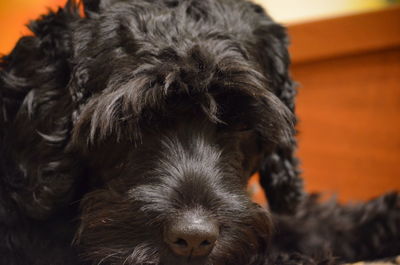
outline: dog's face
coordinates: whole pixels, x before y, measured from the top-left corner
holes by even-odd
[[[117,264],[230,264],[254,264],[266,251],[271,228],[271,222],[268,212],[252,202],[246,193],[247,180],[258,168],[267,146],[274,146],[278,132],[286,132],[285,119],[289,118],[281,113],[284,108],[268,90],[256,86],[262,81],[262,76],[239,62],[241,56],[237,54],[238,60],[225,68],[221,65],[215,67],[219,79],[210,79],[208,87],[198,92],[197,82],[190,84],[173,82],[163,96],[152,104],[142,103],[140,115],[132,116],[131,104],[124,111],[125,98],[133,89],[138,96],[145,90],[150,93],[159,93],[165,81],[161,80],[159,85],[152,87],[141,79],[142,86],[134,86],[137,82],[135,78],[129,80],[128,84],[110,91],[112,97],[105,93],[96,96],[84,106],[77,120],[74,135],[77,148],[85,147],[82,153],[89,168],[92,191],[85,195],[82,204],[82,221],[77,240],[91,260]],[[192,75],[198,62],[206,58],[200,47],[195,47],[181,60],[188,61],[184,69],[175,70],[178,79],[185,74]],[[148,80],[169,74],[167,65],[163,65],[162,70],[154,69],[153,74],[144,76]],[[107,100],[115,101],[114,93],[120,93],[122,99],[114,105]],[[227,73],[234,71],[243,71],[238,80]],[[195,55],[197,59],[195,66],[189,64]],[[138,102],[149,102],[145,94]],[[127,119],[115,119],[116,115]]]
[[[94,95],[85,103],[77,114],[73,134],[73,147],[78,149],[87,163],[91,190],[82,201],[82,222],[77,237],[77,241],[91,260],[112,264],[254,264],[265,253],[271,227],[271,221],[267,211],[252,202],[246,193],[247,179],[256,171],[265,152],[281,141],[291,130],[290,113],[277,97],[265,87],[266,79],[246,56],[246,51],[237,49],[238,42],[221,43],[214,48],[204,39],[204,46],[197,43],[187,44],[188,48],[174,47],[158,50],[151,59],[136,57],[136,61],[145,60],[135,65],[125,59],[116,61],[105,53],[106,58],[97,57],[87,66],[89,70],[103,64],[103,60],[111,62],[112,71],[104,84],[88,79],[88,87],[93,83],[104,87],[102,92]]]
[[[293,93],[287,74],[287,55],[284,30],[265,16],[260,8],[247,2],[224,0],[194,1],[161,1],[157,5],[151,1],[105,1],[92,1],[93,9],[87,11],[87,18],[63,16],[47,18],[49,25],[69,25],[53,33],[52,40],[61,51],[53,52],[48,56],[67,57],[53,67],[64,77],[30,92],[16,116],[14,129],[21,151],[13,151],[19,155],[19,166],[40,185],[34,185],[32,194],[16,194],[16,200],[35,218],[45,218],[62,205],[69,203],[77,185],[84,193],[81,198],[80,226],[76,234],[75,244],[82,249],[83,256],[96,264],[151,264],[169,265],[190,264],[213,265],[260,264],[267,249],[272,224],[268,211],[252,203],[246,192],[247,180],[260,166],[265,157],[272,157],[272,163],[282,168],[270,168],[283,174],[289,185],[282,185],[288,192],[293,185],[291,177],[291,160],[281,162],[273,153],[293,138],[293,114],[289,109]],[[28,144],[34,144],[46,151],[39,157],[22,149]],[[29,128],[36,137],[27,144],[23,128],[28,120],[34,120]],[[49,177],[41,178],[41,167],[36,161],[48,161]],[[49,137],[35,132],[53,132]],[[37,83],[43,83],[44,78],[37,78]],[[64,84],[67,91],[58,89]],[[37,31],[45,36],[46,31]],[[38,22],[34,27],[42,28]]]
[[[173,112],[154,117],[151,122],[142,125],[142,134],[141,143],[136,145],[126,142],[97,146],[91,155],[94,181],[102,187],[86,195],[82,203],[82,222],[78,237],[88,256],[93,260],[98,262],[102,260],[106,264],[176,264],[247,264],[265,251],[271,227],[271,221],[266,210],[251,202],[245,190],[247,180],[259,161],[259,139],[256,132],[249,128],[231,128],[223,124],[215,124],[200,112],[180,114]]]
[[[268,212],[252,202],[246,193],[247,179],[257,170],[264,155],[290,136],[292,128],[292,116],[287,108],[268,87],[267,79],[251,48],[255,41],[245,44],[232,35],[209,26],[184,25],[153,7],[142,17],[136,18],[137,7],[125,3],[115,7],[101,18],[83,25],[75,32],[76,44],[75,51],[78,61],[74,79],[70,82],[70,89],[80,103],[74,114],[71,148],[81,155],[88,169],[89,192],[83,197],[81,223],[76,242],[84,249],[84,255],[92,261],[104,264],[258,264],[266,251],[271,228],[271,222]],[[182,6],[174,12],[188,13],[191,6]],[[146,29],[137,28],[140,23],[147,23]],[[172,30],[162,36],[157,30]],[[247,37],[254,37],[254,32],[247,32]],[[222,3],[210,1],[213,5]]]

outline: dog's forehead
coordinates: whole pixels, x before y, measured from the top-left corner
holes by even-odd
[[[237,53],[248,56],[245,44],[253,45],[256,40],[254,32],[259,25],[261,15],[255,12],[254,7],[250,2],[225,0],[213,1],[205,0],[201,1],[177,1],[177,5],[172,8],[168,6],[167,1],[117,1],[94,16],[77,25],[74,36],[75,41],[74,54],[78,57],[85,57],[89,55],[91,59],[107,57],[108,63],[114,57],[129,55],[134,57],[133,63],[139,65],[145,63],[139,59],[144,55],[145,62],[149,62],[149,57],[157,57],[167,48],[174,47],[177,54],[181,56],[188,52],[195,45],[200,44],[203,48],[207,48],[216,57],[223,56],[228,52],[232,54]]]

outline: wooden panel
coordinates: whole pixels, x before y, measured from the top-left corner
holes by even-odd
[[[328,191],[338,192],[341,200],[365,199],[395,189],[400,190],[400,48],[396,50],[390,50],[297,65],[293,67],[293,77],[301,83],[299,91],[297,110],[300,117],[299,155],[303,163],[304,174],[308,190],[313,191]]]
[[[306,62],[345,55],[386,48],[400,46],[400,6],[398,5],[393,7],[377,11],[335,18],[312,22],[290,25],[288,29],[292,42],[290,50],[294,63]]]

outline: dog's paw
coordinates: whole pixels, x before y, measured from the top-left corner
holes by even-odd
[[[367,257],[373,253],[375,258],[383,258],[398,255],[400,252],[400,192],[392,192],[381,196],[365,204],[362,215],[359,228],[357,231],[357,236],[359,239],[361,249],[362,248],[365,255]]]

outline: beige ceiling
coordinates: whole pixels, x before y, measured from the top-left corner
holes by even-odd
[[[332,17],[352,13],[356,13],[371,10],[378,9],[388,5],[388,0],[252,0],[262,5],[263,5],[270,14],[278,21],[284,23],[290,23],[307,20],[313,20],[325,17]]]

